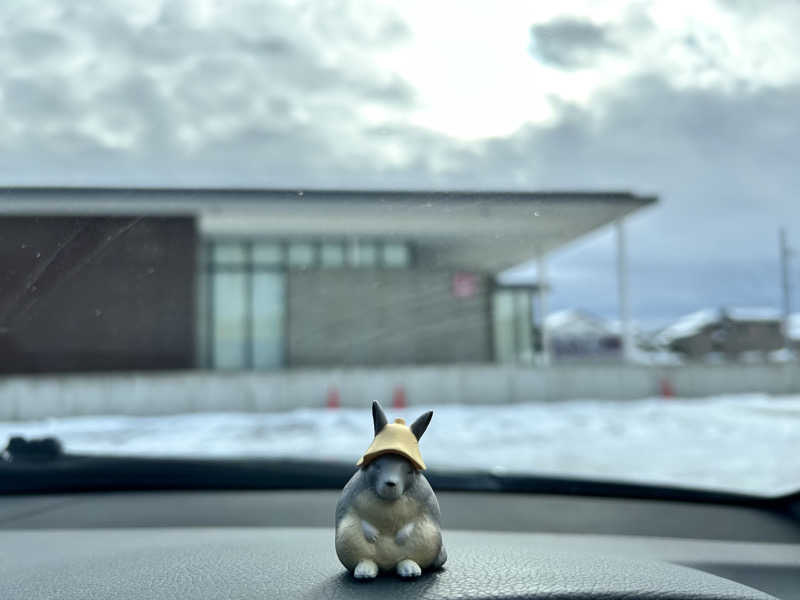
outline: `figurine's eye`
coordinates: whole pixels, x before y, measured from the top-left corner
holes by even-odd
[[[407,473],[409,474],[409,475],[413,473],[412,469],[408,469]]]
[[[379,471],[380,469],[380,465],[376,463],[373,463],[374,469]]]

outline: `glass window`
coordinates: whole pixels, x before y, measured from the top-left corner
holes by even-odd
[[[397,267],[399,268],[408,267],[410,263],[410,252],[408,246],[402,243],[386,243],[383,247],[383,264],[388,267]]]
[[[344,248],[342,243],[323,243],[320,249],[321,257],[321,265],[324,267],[340,267],[344,266]]]
[[[240,369],[245,367],[245,346],[243,342],[246,338],[246,273],[216,272],[212,278],[213,292],[212,326],[213,334],[213,366],[222,369]]]
[[[348,248],[348,265],[355,267],[375,266],[378,261],[378,251],[377,244],[370,242],[357,241],[350,244]]]
[[[281,244],[274,242],[255,242],[252,249],[253,255],[253,264],[261,266],[280,266],[283,261],[283,254]]]
[[[493,306],[494,346],[496,361],[502,363],[521,362],[527,364],[532,363],[534,358],[534,343],[533,320],[531,292],[526,289],[502,289],[495,291],[493,297]]]
[[[213,244],[213,261],[218,264],[229,265],[241,265],[245,263],[246,258],[245,245],[240,242],[217,242]]]
[[[500,363],[514,362],[515,358],[514,311],[514,300],[512,291],[498,291],[494,293],[493,304],[494,348],[495,360]]]
[[[524,363],[529,364],[533,362],[532,310],[532,305],[530,293],[526,290],[515,291],[515,309],[516,335],[518,359]]]
[[[377,264],[378,260],[378,249],[377,244],[370,242],[365,243],[359,243],[359,266],[373,266]]]
[[[277,368],[283,364],[284,336],[284,320],[285,312],[284,308],[285,280],[284,275],[280,273],[257,272],[253,274],[252,289],[252,307],[253,313],[251,345],[252,351],[253,367],[257,369]]]
[[[314,261],[314,246],[310,243],[290,243],[288,251],[288,266],[304,268],[312,266]]]

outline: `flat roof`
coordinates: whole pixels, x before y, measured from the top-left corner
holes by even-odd
[[[656,196],[641,196],[623,191],[540,191],[536,192],[502,191],[266,189],[43,187],[42,187],[0,187],[0,216],[196,216],[201,234],[208,237],[266,237],[322,239],[331,238],[387,238],[416,242],[430,262],[443,266],[459,266],[500,271],[547,253],[580,237],[657,201]]]

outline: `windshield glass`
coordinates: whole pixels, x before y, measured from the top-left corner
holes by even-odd
[[[40,0],[0,6],[0,107],[0,450],[11,437],[57,437],[69,453],[207,457],[268,457],[356,462],[372,441],[371,402],[409,423],[429,408],[435,416],[420,446],[428,468],[555,475],[775,494],[800,489],[800,312],[795,314],[800,244],[797,107],[800,103],[800,4],[702,0],[691,5],[639,2],[428,2],[138,1],[86,3]]]

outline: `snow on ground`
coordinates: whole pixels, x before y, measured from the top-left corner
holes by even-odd
[[[474,468],[660,483],[770,494],[800,489],[800,396],[739,395],[692,399],[648,399],[636,401],[607,401],[589,400],[488,406],[445,405],[434,408],[435,416],[420,445],[429,468]],[[372,424],[368,407],[357,409],[303,409],[282,413],[203,413],[153,417],[102,416],[63,418],[32,422],[0,423],[0,441],[17,434],[28,437],[57,436],[71,452],[129,455],[224,457],[252,456],[342,460],[355,462],[372,440]],[[429,406],[387,411],[391,420],[399,415],[409,422]]]

